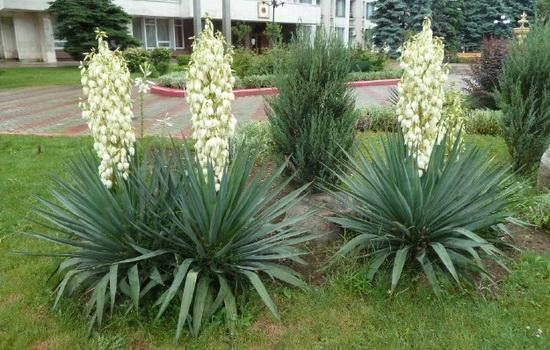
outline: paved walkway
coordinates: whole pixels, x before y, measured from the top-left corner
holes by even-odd
[[[82,90],[77,86],[58,86],[56,87],[37,87],[0,90],[0,134],[64,135],[85,135],[89,133],[87,126],[82,118],[78,105]],[[184,98],[167,97],[150,94],[146,96],[145,111],[145,134],[150,135],[163,134],[177,136],[189,136],[191,129],[189,110]],[[240,97],[233,102],[233,112],[239,122],[254,120],[261,120],[265,118],[264,103],[264,96]],[[390,87],[367,87],[355,88],[357,107],[374,104],[385,104],[390,91]],[[450,74],[450,83],[454,83],[458,87],[464,87],[463,75]],[[170,118],[171,127],[165,127],[161,121],[166,118]],[[133,109],[137,117],[139,107],[136,103]],[[136,131],[138,121],[136,117]]]
[[[81,117],[78,103],[81,96],[81,91],[79,87],[60,86],[62,87],[40,87],[0,90],[0,134],[66,135],[81,135],[88,134],[87,125]],[[149,135],[156,134],[184,135],[188,136],[191,130],[190,119],[190,113],[184,98],[167,97],[151,94],[146,96],[145,109],[145,133]],[[261,120],[265,118],[264,103],[264,96],[240,97],[233,102],[233,112],[239,122],[254,120]],[[389,87],[367,87],[355,89],[357,96],[357,105],[362,106],[370,104],[384,104],[389,92]],[[162,120],[167,117],[173,126],[168,128],[163,125]],[[139,107],[136,103],[133,109],[137,117]]]

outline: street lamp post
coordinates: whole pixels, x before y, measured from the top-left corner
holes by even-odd
[[[271,1],[262,1],[262,3],[271,7],[272,7],[272,40],[274,39],[275,35],[275,11],[277,7],[282,6],[283,6],[285,2],[283,1],[273,0],[269,0]]]
[[[269,0],[271,1],[262,1],[262,3],[272,7],[272,23],[275,24],[275,9],[280,6],[283,6],[285,2],[283,1],[273,0]]]

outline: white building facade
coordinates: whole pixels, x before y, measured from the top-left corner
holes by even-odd
[[[51,0],[0,0],[0,59],[17,59],[21,61],[37,61],[52,62],[67,57],[63,50],[63,42],[54,38],[55,21],[46,11]],[[335,32],[346,43],[361,43],[363,39],[363,30],[372,26],[373,0],[285,0],[283,5],[275,8],[275,21],[283,26],[283,34],[287,36],[300,25],[314,29],[321,25]],[[140,40],[146,49],[161,47],[169,48],[176,52],[188,52],[193,34],[193,0],[112,0],[121,7],[133,18],[128,30]],[[247,40],[255,46],[261,47],[267,43],[262,33],[266,23],[273,20],[273,8],[257,0],[231,0],[231,18],[233,23],[245,22],[253,28]],[[222,7],[222,0],[201,0],[201,15],[211,17],[217,27],[221,29]]]

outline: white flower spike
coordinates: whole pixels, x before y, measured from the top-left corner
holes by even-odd
[[[236,120],[231,110],[231,102],[234,98],[233,91],[235,80],[232,74],[231,66],[232,62],[231,49],[225,50],[223,35],[219,32],[214,34],[213,23],[207,18],[205,22],[205,28],[193,42],[193,51],[187,78],[187,99],[192,115],[193,132],[192,136],[195,140],[195,148],[200,163],[206,174],[208,161],[211,161],[216,177],[216,188],[219,188],[219,182],[223,175],[224,168],[229,156],[229,140],[234,135]]]
[[[98,170],[103,183],[108,189],[113,186],[115,169],[121,172],[124,179],[128,177],[131,158],[134,154],[135,135],[131,125],[133,116],[131,95],[132,87],[132,80],[125,61],[118,50],[111,51],[106,40],[106,33],[96,30],[98,45],[98,50],[93,50],[85,56],[84,60],[79,67],[81,71],[81,81],[85,98],[79,105],[82,110],[82,116],[87,121],[94,140],[94,149],[97,153],[101,161]]]
[[[442,112],[445,97],[444,86],[448,73],[447,67],[443,64],[444,54],[444,45],[441,39],[433,36],[430,19],[426,18],[423,24],[423,30],[414,36],[403,45],[400,62],[403,73],[398,89],[400,97],[397,106],[398,120],[402,128],[409,151],[417,157],[419,169],[425,169],[428,164],[432,150],[438,139],[438,134],[445,132],[440,129],[441,124]]]

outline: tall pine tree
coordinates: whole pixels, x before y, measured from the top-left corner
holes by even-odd
[[[375,21],[376,25],[374,29],[374,41],[377,46],[381,48],[386,47],[390,49],[389,53],[392,58],[398,56],[397,49],[402,45],[404,34],[404,30],[403,23],[405,15],[405,3],[401,0],[381,0],[376,3]]]
[[[466,51],[475,51],[480,49],[480,44],[483,37],[491,37],[506,38],[511,36],[513,24],[513,19],[509,17],[510,10],[505,5],[503,0],[479,0],[475,1],[464,1],[464,20],[460,31],[463,37],[462,45]],[[503,23],[501,16],[504,16],[511,22],[507,24]]]
[[[50,5],[48,11],[57,18],[57,26],[55,30],[55,36],[60,39],[66,39],[65,51],[71,55],[74,59],[79,60],[83,58],[84,53],[89,52],[91,48],[97,46],[96,35],[94,31],[97,28],[107,33],[111,48],[125,48],[129,46],[138,46],[140,43],[128,33],[127,25],[131,22],[131,17],[124,12],[122,8],[113,4],[111,0],[54,0]]]
[[[461,49],[462,38],[460,30],[463,24],[464,19],[463,8],[463,0],[433,0],[432,5],[432,26],[434,35],[442,37],[445,41],[446,50],[455,52]]]
[[[422,30],[422,24],[425,17],[431,17],[432,13],[432,4],[433,0],[404,0],[405,4],[407,7],[405,11],[406,15],[405,20],[405,25],[407,30],[415,33]]]

